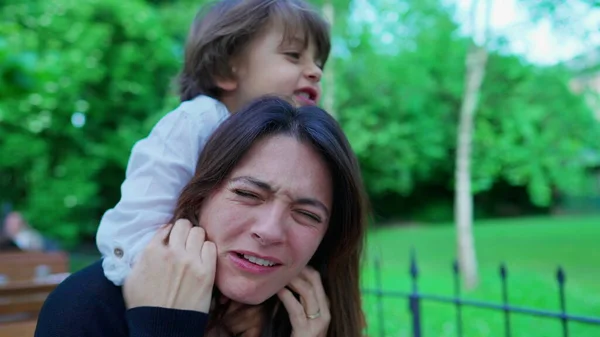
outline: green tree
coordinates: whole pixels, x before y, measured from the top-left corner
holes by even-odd
[[[24,98],[2,100],[2,111],[8,111],[0,124],[3,141],[0,145],[2,180],[2,199],[9,199],[16,203],[16,207],[25,209],[34,226],[51,235],[72,243],[81,235],[93,235],[103,208],[116,204],[128,154],[134,142],[145,135],[163,108],[172,76],[177,72],[176,45],[161,28],[160,18],[154,9],[141,1],[104,0],[83,2],[67,0],[51,2],[39,1],[6,5],[0,13],[3,26],[10,30],[7,41],[13,50],[18,52],[34,71]]]
[[[450,9],[439,5],[436,1],[394,1],[375,7],[375,19],[369,22],[349,22],[343,37],[345,50],[336,66],[336,100],[339,119],[347,133],[360,159],[368,189],[377,206],[395,195],[408,197],[420,194],[420,189],[437,185],[452,189],[454,184],[453,163],[458,115],[464,83],[464,61],[469,41],[458,34],[458,25],[450,18]],[[533,202],[541,207],[551,205],[553,191],[578,190],[586,169],[579,159],[585,149],[598,149],[599,126],[582,97],[571,92],[568,87],[569,73],[561,66],[543,67],[531,64],[520,58],[491,51],[486,77],[482,87],[480,107],[475,124],[473,163],[473,193],[480,194],[489,191],[499,182],[506,181],[516,187],[526,187]],[[502,40],[494,40],[491,45],[501,45]],[[427,200],[416,207],[428,207]],[[392,7],[407,10],[391,12]],[[401,205],[395,205],[396,210],[403,209]]]
[[[386,21],[377,19],[378,29],[374,31],[374,22],[351,23],[352,31],[348,32],[345,57],[340,60],[336,85],[338,108],[340,121],[348,134],[360,160],[370,194],[376,198],[391,193],[409,195],[419,183],[435,179],[441,172],[448,173],[451,168],[449,154],[455,133],[456,118],[462,90],[463,62],[468,41],[456,38],[457,25],[451,20],[446,8],[440,7],[434,2],[414,2],[415,6],[398,17],[386,6],[378,7],[378,18],[390,18]]]

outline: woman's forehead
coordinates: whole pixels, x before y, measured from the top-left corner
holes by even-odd
[[[329,205],[331,198],[331,178],[326,164],[318,153],[308,144],[286,135],[277,135],[256,142],[231,173],[229,181],[247,182],[252,180],[268,185],[271,189],[293,194],[297,197],[311,197],[321,199]]]

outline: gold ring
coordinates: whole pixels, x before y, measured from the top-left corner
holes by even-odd
[[[305,316],[310,320],[315,319],[319,317],[320,317],[321,313],[320,312],[320,308],[317,312],[317,313],[310,315]]]

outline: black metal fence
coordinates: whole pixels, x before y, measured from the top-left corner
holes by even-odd
[[[463,337],[463,316],[462,311],[463,307],[471,307],[489,309],[503,312],[504,330],[504,336],[512,337],[511,320],[511,313],[550,318],[561,321],[562,337],[569,337],[569,322],[575,322],[593,325],[600,327],[600,317],[591,317],[569,314],[566,309],[565,296],[566,273],[560,266],[556,273],[556,281],[558,285],[558,297],[560,305],[560,311],[547,311],[510,305],[507,280],[508,270],[504,264],[499,265],[499,274],[501,282],[501,292],[502,300],[500,304],[491,302],[471,300],[461,298],[460,271],[456,260],[453,264],[454,296],[441,296],[419,292],[418,285],[419,272],[415,253],[412,251],[410,259],[410,275],[412,288],[411,292],[391,292],[382,290],[381,273],[381,265],[380,260],[376,259],[374,264],[376,281],[376,289],[365,289],[362,293],[376,296],[378,326],[380,330],[376,332],[379,337],[385,337],[384,322],[384,315],[382,299],[386,297],[404,298],[408,300],[412,332],[412,337],[423,337],[423,314],[421,306],[421,301],[428,301],[453,305],[456,311],[456,333],[457,337]],[[494,336],[500,336],[502,332],[496,332]],[[371,332],[369,336],[375,336]]]

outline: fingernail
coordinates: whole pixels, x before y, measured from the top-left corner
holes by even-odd
[[[175,223],[175,225],[179,223],[181,223],[190,222],[186,219],[180,218],[181,219],[177,219]]]

